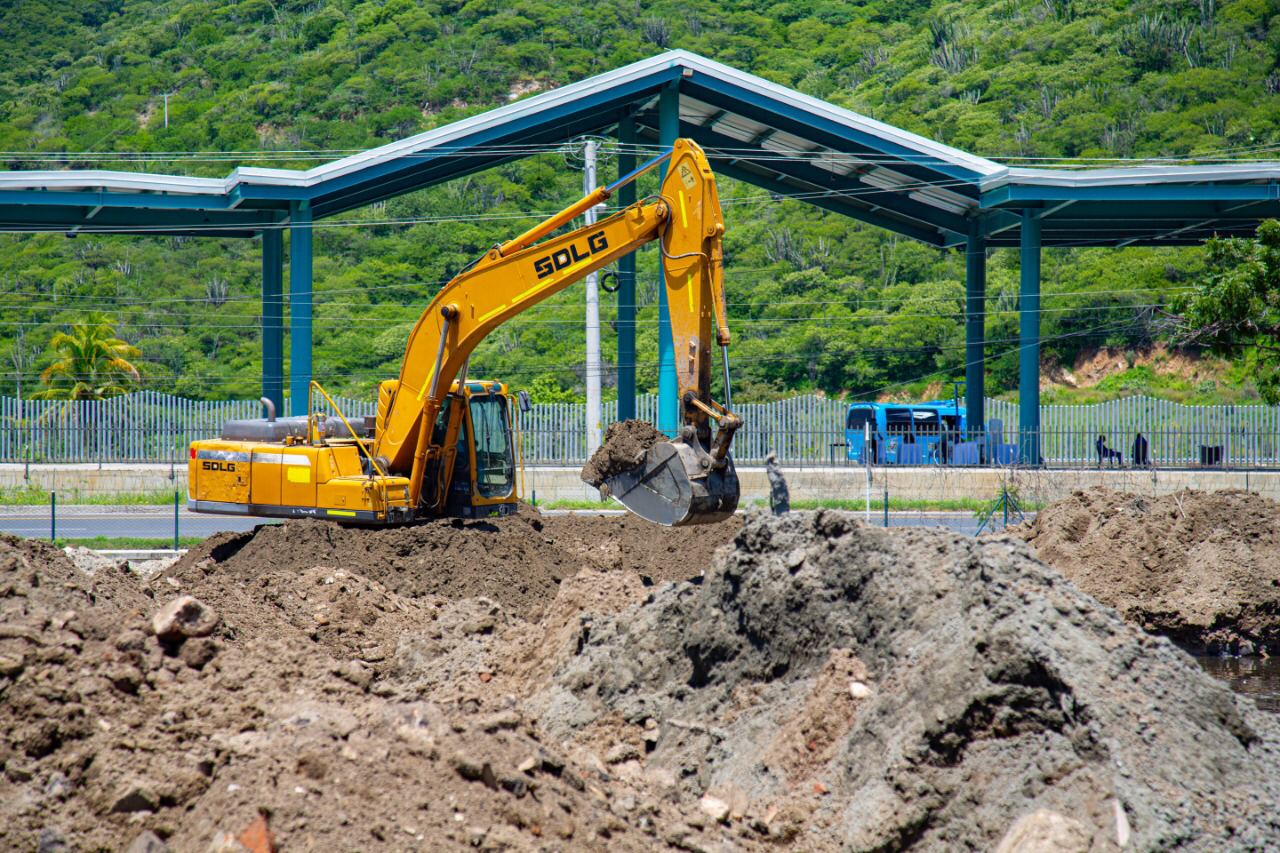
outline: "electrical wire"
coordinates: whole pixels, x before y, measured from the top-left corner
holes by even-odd
[[[1169,303],[1123,304],[1078,307],[1042,308],[1031,310],[1011,308],[968,313],[956,312],[907,313],[903,312],[861,313],[855,311],[843,317],[820,315],[759,318],[730,316],[728,320],[735,326],[769,326],[825,322],[865,324],[875,322],[884,323],[905,319],[962,319],[968,316],[1035,315],[1120,310],[1143,310],[1169,307]],[[214,323],[204,320],[176,323],[157,323],[142,321],[133,324],[147,329],[174,328],[205,331],[240,329],[261,329],[259,318],[253,323]],[[366,327],[385,330],[387,322],[396,322],[391,318],[373,318],[344,314],[312,316],[312,326]],[[583,319],[546,320],[520,317],[509,321],[513,327],[577,327],[582,325]],[[17,327],[64,325],[69,327],[98,325],[90,321],[59,324],[46,321],[0,319],[0,326]],[[962,297],[956,297],[954,301],[962,301]]]
[[[1112,326],[1104,326],[1038,339],[1034,343],[1023,344],[1000,353],[987,355],[980,359],[966,362],[960,366],[961,371],[972,365],[986,364],[992,361],[1006,357],[1034,347],[1038,347],[1047,342],[1110,332],[1122,329],[1123,323]],[[850,392],[848,396],[852,396],[856,398],[877,396],[891,389],[905,386],[946,374],[955,375],[957,368],[944,368],[932,372],[872,389]]]
[[[986,343],[1016,342],[1020,345],[997,353],[986,354],[982,359],[947,367],[874,388],[849,390],[841,394],[846,397],[860,398],[878,395],[894,388],[903,387],[925,380],[962,371],[970,364],[983,364],[1007,357],[1028,348],[1053,341],[1115,333],[1138,327],[1134,323],[1122,322],[1040,338],[1037,343],[1021,344],[1019,338],[997,339]],[[245,378],[213,374],[180,373],[144,374],[139,385],[160,385],[166,390],[171,390],[175,381],[182,380],[198,382],[207,389],[219,387],[240,387],[254,382]],[[359,384],[367,382],[373,384],[391,377],[385,372],[371,369],[357,372],[313,371],[312,379],[326,382],[340,381]],[[516,378],[533,378],[557,371],[554,367],[517,368],[509,367],[494,371],[504,382]],[[791,355],[758,356],[752,359],[753,364],[780,364],[812,361],[816,357],[811,352]],[[32,384],[38,383],[39,373],[0,373],[0,377],[15,381],[19,377]],[[646,373],[656,370],[660,365],[655,361],[638,361],[628,365]],[[573,374],[576,379],[585,379],[591,372],[562,366],[561,371]],[[606,364],[600,370],[601,378],[612,377],[620,367]],[[477,369],[476,374],[487,374],[492,371]],[[964,350],[966,346],[958,345],[949,349]],[[886,354],[900,354],[895,349]]]
[[[16,162],[61,162],[71,160],[180,162],[184,161],[209,162],[270,160],[275,161],[331,161],[358,156],[407,142],[401,140],[372,148],[327,148],[129,151],[91,149],[74,151],[45,151],[14,149],[0,151],[0,158]],[[1077,167],[1083,164],[1110,163],[1167,165],[1176,163],[1239,162],[1239,156],[1280,150],[1280,141],[1244,146],[1221,148],[1184,156],[1162,155],[1135,157],[1108,156],[1072,157],[963,152],[968,156],[1000,162],[1028,162],[1057,167]],[[715,145],[707,148],[744,160],[748,155],[789,160],[819,159],[870,165],[899,164],[938,166],[955,164],[953,159],[925,152],[904,152],[892,155],[866,150],[769,148],[764,146]],[[571,153],[581,147],[583,136],[565,142],[535,143],[437,145],[424,149],[385,153],[404,159],[488,156],[527,156]],[[642,155],[660,152],[665,148],[655,143],[622,143],[597,135],[601,153]]]

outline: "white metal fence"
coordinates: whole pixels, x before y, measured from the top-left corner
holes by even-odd
[[[262,405],[256,400],[208,401],[192,400],[152,391],[145,391],[98,401],[19,400],[0,396],[0,463],[166,462],[184,461],[190,441],[217,435],[226,420],[262,417]],[[375,413],[375,401],[335,399],[347,417],[356,418]]]
[[[1047,464],[1068,467],[1098,464],[1097,440],[1103,438],[1107,447],[1120,453],[1130,461],[1135,436],[1141,432],[1148,443],[1151,462],[1162,467],[1206,466],[1213,467],[1280,467],[1280,406],[1252,405],[1186,405],[1144,396],[1135,396],[1091,405],[1044,405],[1040,411],[1041,453]],[[987,423],[1002,422],[1005,440],[1016,443],[1018,430],[1018,403],[988,399],[985,406]]]
[[[224,420],[262,416],[257,400],[197,401],[149,391],[98,401],[69,402],[0,398],[0,463],[182,462],[190,440],[217,435]],[[1231,467],[1280,467],[1280,407],[1258,405],[1236,406],[1190,406],[1144,397],[1133,397],[1094,405],[1041,407],[1041,454],[1048,465],[1078,466],[1097,463],[1097,436],[1128,459],[1135,434],[1141,431],[1148,439],[1152,461],[1164,467],[1206,464]],[[734,441],[735,458],[745,463],[758,463],[772,450],[784,464],[847,464],[844,425],[849,403],[814,395],[801,395],[773,402],[739,404],[736,409],[746,422]],[[580,464],[586,457],[585,404],[537,404],[520,418],[524,456],[532,464]],[[1017,442],[1018,404],[990,399],[986,401],[987,424],[1000,423],[1000,440]],[[356,419],[375,413],[375,400],[336,398],[346,416]],[[638,418],[656,421],[657,395],[643,395],[637,401]],[[606,402],[603,409],[605,424],[616,420],[617,402]]]

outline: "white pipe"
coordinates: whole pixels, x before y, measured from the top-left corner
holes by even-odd
[[[599,307],[598,274],[593,272],[586,279],[586,329],[586,410],[587,452],[588,459],[602,443],[601,374],[602,370]],[[588,195],[596,189],[596,159],[598,142],[588,139],[585,144],[583,186],[584,195]],[[596,210],[593,206],[585,211],[585,222],[589,226],[596,222]]]

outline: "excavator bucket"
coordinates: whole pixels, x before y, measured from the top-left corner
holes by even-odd
[[[704,467],[702,460],[708,460],[707,454],[698,452],[681,440],[659,442],[648,449],[642,462],[635,467],[609,477],[604,484],[610,494],[632,512],[651,522],[667,526],[679,526],[712,523],[729,518],[737,508],[740,492],[739,483],[731,457],[726,456],[721,467]]]

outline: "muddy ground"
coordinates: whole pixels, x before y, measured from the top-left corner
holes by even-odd
[[[1168,636],[1187,648],[1214,654],[1280,654],[1280,504],[1256,494],[1234,490],[1211,492],[1184,491],[1155,498],[1091,488],[1042,509],[1033,520],[1009,531],[1032,546],[1039,558],[1065,575],[1086,592],[1120,611],[1129,620],[1147,630]]]
[[[1280,843],[1280,722],[1213,680],[1166,640],[1139,631],[1037,562],[1015,539],[977,541],[936,530],[875,530],[848,514],[824,512],[673,531],[627,519],[518,517],[363,533],[306,521],[218,539],[148,580],[115,565],[84,572],[47,544],[0,537],[0,850],[118,850],[153,832],[154,850],[260,849],[262,819],[280,850],[640,850],[1027,849],[1028,839],[1056,837],[1059,849],[1263,849]]]

